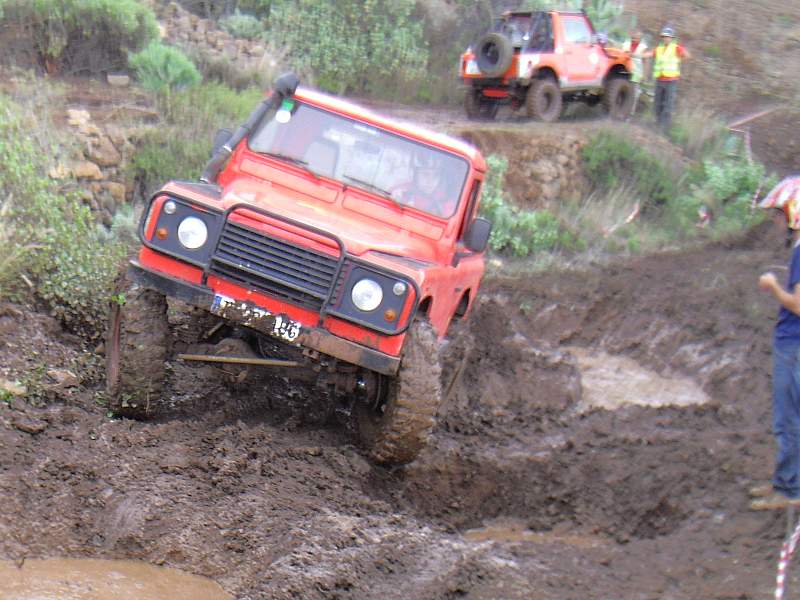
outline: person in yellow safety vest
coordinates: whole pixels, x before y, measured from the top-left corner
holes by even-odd
[[[669,131],[677,90],[678,83],[681,75],[681,64],[683,60],[691,58],[689,52],[681,45],[676,42],[674,30],[670,27],[664,27],[660,33],[660,42],[654,50],[646,53],[645,57],[654,58],[653,71],[653,76],[655,80],[655,112],[657,123],[665,132]]]
[[[641,85],[644,78],[644,58],[647,51],[647,45],[642,39],[641,31],[633,31],[630,35],[630,39],[623,43],[622,50],[626,52],[631,56],[632,62],[632,66],[631,81],[634,85],[634,102],[631,114],[635,113],[637,104],[641,91]]]

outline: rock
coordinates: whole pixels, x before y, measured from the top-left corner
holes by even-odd
[[[19,430],[32,435],[36,435],[43,432],[47,427],[47,423],[41,420],[25,416],[17,416],[12,421],[12,425]]]
[[[0,378],[0,390],[13,396],[23,396],[27,394],[27,388],[19,383],[6,380],[7,379]]]
[[[118,204],[124,203],[126,195],[126,188],[124,184],[116,182],[111,181],[104,183],[104,187],[109,194],[114,200]]]
[[[59,387],[65,388],[78,386],[80,382],[79,378],[74,374],[67,370],[52,369],[47,371],[47,375],[56,382]]]
[[[58,164],[50,169],[48,173],[49,177],[57,180],[66,179],[71,176],[71,171],[67,166],[62,163],[58,163]]]
[[[111,86],[116,87],[126,87],[130,85],[130,76],[126,74],[113,74],[109,73],[107,76],[107,81]]]
[[[103,175],[98,165],[89,161],[82,161],[77,163],[76,163],[71,167],[73,175],[77,178],[82,179],[103,180]]]
[[[119,152],[111,141],[107,136],[103,136],[94,141],[89,141],[85,152],[87,157],[95,163],[101,166],[113,166],[117,165],[121,162],[122,158]]]
[[[67,109],[67,120],[69,125],[75,126],[79,126],[82,124],[88,123],[91,119],[89,112],[85,110],[75,109]]]

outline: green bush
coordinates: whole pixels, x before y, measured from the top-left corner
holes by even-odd
[[[582,151],[583,164],[590,179],[595,186],[607,190],[625,185],[632,186],[643,198],[643,208],[664,203],[675,195],[676,187],[674,177],[663,161],[644,150],[629,139],[609,131],[603,131],[594,136],[584,147]]]
[[[260,20],[252,15],[242,14],[237,10],[234,15],[222,18],[219,22],[219,26],[236,38],[253,39],[263,34],[264,28]]]
[[[139,49],[158,37],[158,29],[155,17],[151,9],[136,0],[3,0],[1,16],[5,21],[29,31],[36,48],[49,71],[56,72],[63,70],[94,73],[111,71],[125,68],[128,53]]]
[[[551,213],[544,210],[526,211],[512,206],[508,201],[502,187],[502,181],[508,166],[507,159],[497,155],[490,155],[487,159],[488,171],[484,184],[481,203],[481,214],[493,222],[489,245],[494,251],[511,253],[519,257],[527,256],[535,252],[552,250],[561,247],[574,245],[571,236],[563,230],[557,218]]]
[[[214,83],[192,87],[174,95],[171,100],[170,109],[166,116],[166,124],[156,129],[152,129],[144,136],[133,157],[129,175],[134,180],[139,194],[146,197],[167,181],[173,179],[197,179],[209,158],[214,134],[221,128],[235,129],[247,116],[262,98],[262,93],[256,89],[237,92],[223,85]]]
[[[0,239],[0,298],[41,301],[72,330],[89,338],[97,338],[103,331],[111,283],[126,249],[124,245],[108,240],[94,220],[89,209],[77,197],[61,193],[47,176],[47,157],[55,150],[51,145],[38,143],[40,137],[31,131],[32,119],[4,97],[0,97],[0,187],[4,192],[0,202]]]
[[[422,25],[413,18],[415,0],[344,0],[336,3],[313,0],[274,0],[271,7],[269,36],[276,46],[287,46],[290,50],[289,60],[297,70],[314,72],[320,87],[339,94],[365,92],[384,97],[395,97],[400,93],[412,97],[414,86],[425,78],[428,53],[424,39]]]
[[[774,183],[774,178],[765,176],[765,167],[757,162],[752,162],[740,157],[727,157],[714,160],[707,160],[702,163],[702,174],[688,190],[668,203],[668,217],[680,228],[687,231],[693,229],[701,209],[710,211],[712,217],[712,229],[721,233],[725,233],[746,228],[761,220],[763,216],[762,211],[753,210],[753,200],[758,190],[769,189]]]
[[[178,48],[166,46],[159,42],[154,41],[141,51],[130,56],[129,63],[141,85],[146,89],[159,93],[169,95],[172,91],[198,84],[201,80],[200,74],[190,59]]]

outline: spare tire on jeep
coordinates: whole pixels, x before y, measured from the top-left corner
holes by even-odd
[[[477,65],[480,70],[485,76],[492,77],[498,77],[503,75],[511,65],[514,51],[511,40],[499,33],[493,32],[483,35],[476,44],[475,50]]]

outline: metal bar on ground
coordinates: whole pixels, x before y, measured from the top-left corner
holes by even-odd
[[[191,354],[178,354],[177,358],[181,360],[190,361],[235,364],[242,364],[262,366],[287,367],[297,367],[301,366],[301,362],[287,360],[238,357],[215,356]]]

